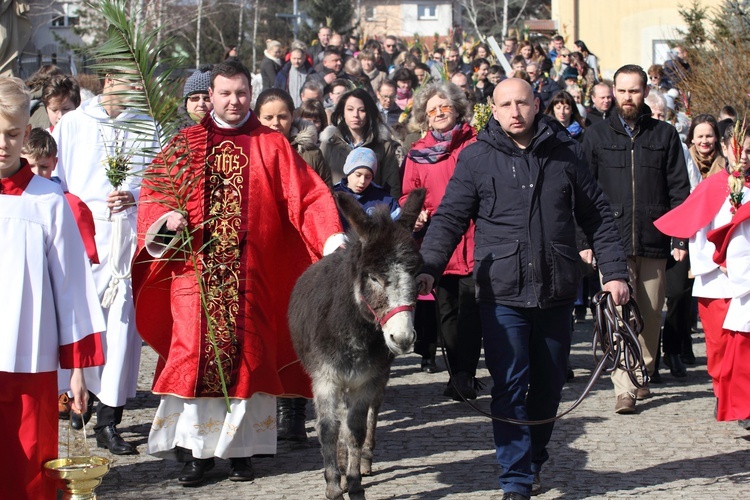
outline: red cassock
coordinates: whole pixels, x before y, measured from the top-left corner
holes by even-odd
[[[261,125],[254,115],[238,129],[219,128],[208,114],[201,123],[182,131],[173,142],[168,169],[162,159],[155,161],[142,184],[138,221],[139,247],[132,272],[137,326],[142,337],[159,355],[152,392],[188,398],[222,396],[221,375],[225,377],[230,398],[248,398],[256,392],[311,397],[311,384],[292,347],[287,322],[288,301],[295,282],[309,265],[321,258],[326,238],[341,231],[337,210],[329,189],[291,147],[285,137]],[[146,234],[159,219],[175,209],[187,214],[192,241],[156,260],[146,249]]]

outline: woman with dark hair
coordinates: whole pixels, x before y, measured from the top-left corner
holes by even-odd
[[[436,82],[421,89],[414,98],[412,127],[424,131],[426,135],[414,143],[405,160],[402,203],[410,191],[421,187],[427,190],[424,205],[415,229],[421,234],[438,208],[454,171],[459,153],[476,139],[476,133],[469,123],[472,111],[471,105],[462,89],[450,82]],[[437,287],[437,307],[448,359],[453,375],[444,391],[444,396],[461,401],[456,388],[469,400],[477,397],[475,380],[481,347],[481,332],[478,307],[474,295],[473,271],[474,229],[472,224],[459,243]],[[430,310],[435,306],[427,296],[418,302],[416,315],[417,341],[415,351],[422,356],[422,371],[437,372],[435,360],[435,326],[428,323],[436,314],[423,314],[423,310]]]
[[[577,51],[581,53],[587,66],[589,67],[596,77],[597,81],[601,81],[601,76],[599,67],[598,62],[598,57],[594,54],[590,52],[585,43],[581,40],[576,40],[574,43],[577,49]]]
[[[488,60],[483,58],[479,58],[474,60],[472,64],[474,73],[473,77],[476,100],[477,104],[485,104],[488,97],[492,97],[495,87],[488,79],[490,65]]]
[[[390,79],[395,82],[396,82],[397,88],[396,104],[403,110],[404,110],[413,97],[413,91],[418,85],[417,79],[413,72],[407,68],[401,67],[394,72]]]
[[[328,117],[323,104],[318,99],[310,99],[305,101],[295,110],[294,114],[295,118],[303,119],[313,123],[319,137],[322,132],[328,125]],[[319,138],[317,144],[319,145]]]
[[[480,58],[488,60],[493,57],[490,47],[485,42],[480,42],[475,45],[470,54],[471,61],[473,61]]]
[[[333,184],[338,183],[344,176],[343,167],[349,152],[353,149],[364,146],[374,151],[378,160],[378,168],[373,180],[377,185],[390,190],[390,194],[395,198],[401,197],[401,184],[397,154],[398,145],[392,140],[389,131],[382,121],[382,116],[379,112],[376,103],[367,91],[358,88],[345,93],[338,102],[331,116],[331,124],[321,133],[320,148],[331,170]]]
[[[317,144],[318,134],[314,124],[307,120],[294,117],[294,105],[291,96],[286,92],[280,89],[266,89],[258,96],[254,111],[259,120],[262,124],[283,134],[293,147],[313,170],[325,181],[328,186],[332,187],[331,175],[330,170]]]
[[[522,40],[519,44],[516,54],[517,57],[519,55],[524,57],[527,66],[530,62],[534,62],[534,47],[530,42],[526,40]]]
[[[580,142],[583,140],[584,128],[584,122],[579,112],[575,101],[571,94],[566,91],[560,91],[553,96],[544,112],[545,114],[554,118],[565,127],[568,132],[572,137]]]
[[[702,179],[725,169],[725,159],[722,155],[720,149],[720,137],[717,120],[710,114],[701,114],[693,118],[687,136],[686,143],[692,158],[700,173]]]
[[[597,74],[590,68],[586,62],[582,53],[578,52],[570,53],[570,67],[576,69],[579,75],[578,82],[582,89],[583,93],[583,105],[587,107],[591,105],[591,93],[594,87],[599,81]]]

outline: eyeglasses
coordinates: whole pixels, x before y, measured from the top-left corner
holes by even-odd
[[[188,97],[188,101],[195,103],[202,101],[205,102],[210,102],[210,97],[207,95],[202,95],[198,94],[200,95],[192,95]]]
[[[395,46],[395,44],[385,44],[384,47],[387,48],[394,48]]]
[[[382,93],[378,95],[382,98],[380,99],[389,99],[387,100],[394,99],[396,96],[396,94],[382,94]]]
[[[442,114],[447,114],[453,111],[453,106],[449,105],[441,105],[437,107],[426,111],[427,116],[431,118],[437,116],[438,112]]]

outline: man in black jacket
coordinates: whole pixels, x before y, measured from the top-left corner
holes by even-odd
[[[576,248],[576,222],[581,226],[596,250],[605,288],[619,304],[629,300],[625,254],[606,199],[587,168],[582,149],[554,119],[538,114],[539,102],[527,81],[512,78],[499,83],[494,93],[493,117],[474,143],[463,150],[443,198],[433,217],[421,248],[425,266],[417,278],[421,293],[429,293],[471,220],[475,220],[475,277],[481,317],[486,363],[493,379],[491,411],[495,416],[537,420],[555,416],[566,376],[571,337],[571,313],[577,290],[579,255]],[[546,449],[554,425],[517,426],[493,421],[496,455],[501,468],[500,483],[506,500],[524,499],[540,490],[539,471],[548,457]]]
[[[587,129],[593,124],[606,119],[610,115],[613,106],[612,89],[607,83],[597,83],[592,89],[591,97],[592,101],[592,106],[588,110],[585,123]]]
[[[561,90],[560,86],[551,78],[544,76],[540,68],[539,64],[535,62],[531,62],[526,66],[526,71],[531,81],[532,88],[541,101],[541,109],[544,110],[547,106],[554,95]]]
[[[655,360],[658,347],[662,308],[664,303],[666,262],[670,252],[670,238],[659,232],[654,225],[654,220],[683,202],[689,193],[690,186],[681,144],[676,129],[667,123],[652,118],[652,111],[643,101],[649,92],[646,73],[638,65],[625,65],[615,73],[614,82],[615,111],[606,119],[587,129],[583,143],[592,173],[609,199],[626,251],[631,284],[644,321],[644,330],[639,338],[649,376],[654,375]],[[617,369],[612,376],[616,394],[615,412],[622,414],[634,414],[636,401],[651,396],[648,387],[637,389],[625,372]],[[672,254],[677,262],[686,258],[687,241],[674,239]],[[584,259],[590,262],[592,257],[590,250]]]

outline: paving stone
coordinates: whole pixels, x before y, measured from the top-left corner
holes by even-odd
[[[662,368],[663,384],[652,384],[653,398],[637,403],[637,415],[616,415],[613,410],[615,397],[610,381],[604,376],[581,406],[557,423],[549,448],[550,458],[542,472],[543,493],[537,499],[623,498],[638,497],[671,499],[686,498],[750,498],[750,433],[731,422],[716,422],[713,418],[714,400],[705,366],[705,346],[702,333],[694,334],[694,349],[698,360],[685,379],[676,379]],[[448,377],[445,371],[435,374],[421,373],[419,356],[409,355],[396,359],[380,419],[372,476],[363,479],[368,499],[500,499],[491,425],[486,418],[474,413],[466,404],[447,400],[441,395]],[[157,356],[144,345],[138,395],[128,403],[120,430],[125,439],[137,445],[140,455],[116,457],[96,447],[91,422],[87,428],[92,453],[112,459],[112,468],[97,491],[100,499],[188,499],[233,500],[237,498],[281,500],[325,499],[322,460],[312,418],[306,423],[310,439],[304,446],[280,443],[276,457],[253,459],[257,479],[251,483],[234,483],[227,480],[228,462],[217,460],[217,467],[208,473],[206,485],[196,488],[181,487],[175,480],[182,465],[145,455],[147,436],[159,400],[149,392]],[[564,388],[562,408],[566,408],[581,392],[592,368],[590,321],[577,325],[570,359],[577,377]],[[487,385],[474,403],[487,410],[489,403],[490,377],[482,362],[478,377]],[[67,456],[65,421],[61,421],[60,456]]]

